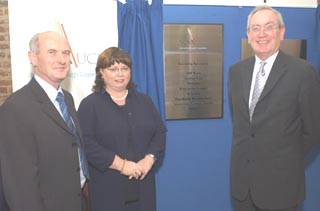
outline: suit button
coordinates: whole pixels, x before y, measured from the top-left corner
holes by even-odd
[[[72,147],[77,147],[77,143],[75,142],[73,142],[72,145]]]
[[[248,164],[252,164],[256,161],[249,159],[248,159],[247,162]]]
[[[76,171],[79,172],[80,172],[80,167],[77,167]]]
[[[251,133],[251,137],[254,138],[255,136],[255,134],[253,133]]]

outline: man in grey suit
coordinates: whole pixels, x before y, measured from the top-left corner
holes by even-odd
[[[228,80],[230,108],[233,124],[233,137],[231,157],[231,191],[235,211],[269,211],[273,210],[290,211],[297,210],[297,206],[305,199],[304,157],[313,146],[320,141],[320,84],[319,77],[314,68],[304,60],[289,56],[279,50],[280,42],[284,39],[285,28],[281,14],[269,6],[258,6],[248,15],[247,32],[248,40],[255,53],[255,56],[235,64],[230,67]]]
[[[80,153],[83,148],[79,123],[71,94],[65,90],[61,88],[60,84],[67,76],[70,66],[70,55],[71,51],[67,40],[57,32],[50,31],[37,34],[30,41],[29,59],[34,69],[34,76],[28,84],[11,95],[0,108],[0,155],[3,190],[10,211],[82,211],[86,210],[85,202],[82,189],[86,188],[87,180],[83,167],[88,163],[84,162],[80,164]],[[64,96],[70,116],[77,132],[72,132],[65,122],[63,112],[56,98],[59,92]]]

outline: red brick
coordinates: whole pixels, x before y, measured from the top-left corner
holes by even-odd
[[[9,26],[8,5],[8,0],[0,0],[0,80],[0,105],[4,102],[7,97],[12,93],[11,62],[10,57],[11,59],[10,50],[10,43]]]

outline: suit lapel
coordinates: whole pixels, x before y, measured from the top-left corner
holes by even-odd
[[[46,114],[61,127],[65,130],[72,134],[71,130],[68,127],[64,121],[60,114],[52,103],[47,95],[40,85],[38,84],[34,78],[32,78],[29,84],[30,87],[35,99],[44,113]]]
[[[280,50],[275,61],[272,67],[271,71],[264,88],[259,99],[257,103],[257,107],[258,106],[260,101],[270,92],[282,76],[287,70],[285,61],[287,60],[286,55],[282,52]],[[243,91],[243,97],[244,103],[246,106],[248,113],[248,117],[249,115],[249,101],[252,78],[253,70],[254,69],[255,57],[251,57],[245,61],[241,67],[241,72]]]
[[[74,102],[72,98],[71,99],[71,95],[64,92],[65,99],[68,109],[73,121],[76,128],[77,133],[81,143],[82,149],[84,146],[84,145],[82,137],[82,132],[80,127],[80,123],[74,106]],[[85,160],[86,160],[86,156],[84,155],[85,156]]]
[[[254,67],[254,63],[255,61],[254,56],[246,61],[242,67],[242,71],[241,69],[242,75],[241,73],[243,84],[243,90],[244,102],[248,105],[250,93],[251,85],[252,76]],[[248,106],[247,106],[248,108],[250,107]]]
[[[262,100],[273,88],[275,85],[286,71],[287,71],[286,66],[285,59],[286,61],[285,55],[280,51],[278,54],[276,59],[272,67],[271,71],[264,88],[262,92],[258,102]]]

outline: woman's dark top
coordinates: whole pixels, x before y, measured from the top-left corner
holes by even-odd
[[[166,137],[166,129],[160,116],[154,105],[149,97],[139,92],[130,89],[124,106],[120,106],[113,102],[109,94],[104,90],[98,93],[93,93],[83,99],[79,106],[78,113],[85,143],[85,147],[87,158],[89,163],[91,200],[92,210],[97,211],[103,211],[107,210],[118,211],[123,211],[127,197],[128,177],[121,175],[119,171],[109,169],[116,154],[122,158],[137,162],[146,156],[146,154],[154,154],[156,158],[161,158],[164,152]],[[138,195],[141,211],[156,211],[155,182],[155,173],[153,167],[144,179],[138,182],[139,184]]]

